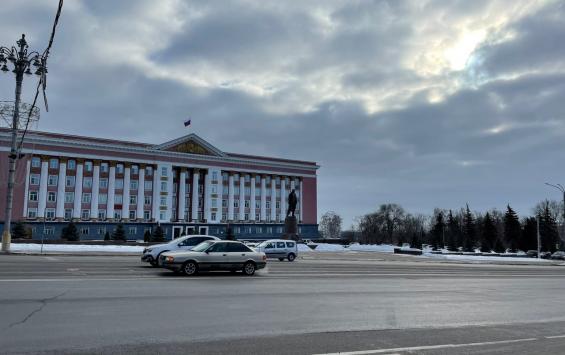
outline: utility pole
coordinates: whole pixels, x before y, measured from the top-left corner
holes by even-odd
[[[559,184],[554,185],[546,182],[545,185],[558,189],[562,194],[563,198],[563,212],[561,224],[561,234],[559,239],[562,243],[563,239],[561,238],[565,238],[565,188],[563,185]]]
[[[47,72],[43,59],[39,53],[35,51],[28,53],[28,46],[23,33],[22,36],[16,43],[17,47],[13,46],[10,48],[4,47],[0,47],[0,64],[3,64],[0,70],[4,72],[10,71],[6,63],[10,63],[13,67],[12,73],[15,73],[16,79],[15,99],[11,129],[11,145],[9,157],[9,168],[4,225],[2,236],[2,252],[9,252],[11,240],[11,221],[15,180],[16,164],[19,155],[17,143],[19,124],[19,115],[21,91],[24,74],[28,75],[32,75],[30,68],[32,65],[38,68],[34,73],[40,76]]]
[[[537,224],[537,258],[540,259],[541,257],[541,246],[540,227],[540,215],[538,214],[536,218]]]

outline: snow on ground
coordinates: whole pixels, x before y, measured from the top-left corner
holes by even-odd
[[[555,260],[543,259],[520,257],[508,257],[486,256],[458,255],[447,255],[437,254],[425,253],[420,257],[443,260],[460,261],[474,261],[478,262],[485,261],[491,261],[514,262],[533,262],[548,263],[555,262]]]
[[[141,253],[145,246],[115,245],[82,245],[74,244],[76,245],[60,244],[44,244],[43,248],[43,252],[99,252],[122,253]],[[29,252],[33,253],[41,251],[41,244],[21,243],[12,243],[10,249],[13,252]]]

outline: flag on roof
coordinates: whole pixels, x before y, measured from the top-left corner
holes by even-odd
[[[191,123],[191,119],[188,119],[188,120],[184,122],[184,126],[186,127],[190,125]]]

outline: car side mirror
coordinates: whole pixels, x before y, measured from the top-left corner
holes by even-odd
[[[208,254],[211,252],[208,250],[206,250],[205,253]]]
[[[179,247],[183,246],[182,243],[179,243],[178,245]]]

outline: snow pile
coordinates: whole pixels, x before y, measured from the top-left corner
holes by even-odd
[[[143,246],[115,245],[85,245],[53,244],[44,244],[43,248],[43,252],[98,252],[121,253],[141,253],[145,247]],[[33,253],[41,251],[41,244],[21,243],[12,243],[10,249],[13,252],[31,252]]]
[[[347,249],[347,250],[354,251],[367,251],[384,252],[388,252],[393,253],[394,251],[395,246],[386,244],[378,245],[373,244],[363,245],[356,243],[352,243]]]
[[[520,257],[508,257],[490,256],[456,255],[445,255],[439,254],[423,253],[422,257],[438,259],[444,260],[459,261],[474,261],[478,262],[485,261],[491,261],[514,262],[538,262],[543,263],[552,262],[551,260],[545,259],[530,258]]]
[[[309,252],[314,251],[311,248],[304,244],[300,243],[296,245],[298,246],[297,247],[299,252]]]
[[[317,245],[314,251],[323,252],[342,252],[346,250],[343,245],[335,244],[329,244],[322,243],[318,244],[315,245]]]

